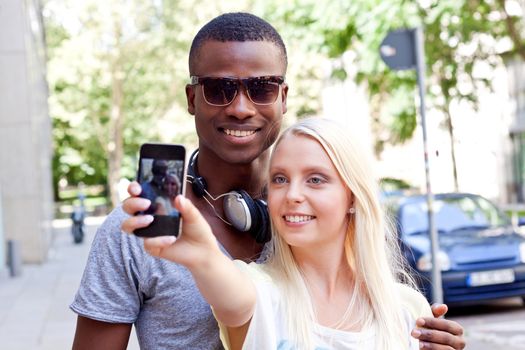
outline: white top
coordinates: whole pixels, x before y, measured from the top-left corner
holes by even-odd
[[[248,329],[245,341],[242,350],[297,350],[287,336],[285,317],[284,311],[280,308],[282,297],[271,277],[258,265],[254,263],[247,265],[240,261],[235,261],[239,267],[247,272],[255,284],[257,295],[256,307]],[[375,341],[376,329],[373,327],[357,332],[342,331],[322,326],[316,325],[313,339],[316,345],[315,350],[341,349],[350,350],[376,350]],[[407,349],[414,350],[420,349],[418,340],[410,336],[410,330],[415,327],[415,320],[419,317],[426,317],[432,315],[428,302],[421,294],[405,285],[398,284],[398,291],[403,307],[404,319],[406,323],[407,335]],[[226,326],[219,324],[222,342],[226,349],[229,349],[229,344]]]
[[[163,206],[164,212],[162,213],[158,213],[161,215],[165,215],[170,216],[179,217],[180,214],[179,214],[178,210],[173,207],[172,202],[169,197],[157,196],[156,200],[155,198],[155,203],[160,204]]]

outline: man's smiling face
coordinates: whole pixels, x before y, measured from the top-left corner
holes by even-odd
[[[224,161],[233,164],[246,164],[251,162],[274,143],[280,130],[282,119],[286,109],[287,85],[281,84],[276,101],[268,105],[257,105],[250,100],[244,87],[240,89],[232,102],[225,106],[212,106],[204,100],[202,85],[188,86],[186,90],[188,101],[188,111],[195,116],[195,124],[199,139],[199,146],[200,152],[205,153],[211,152]],[[199,49],[198,59],[195,64],[193,75],[200,77],[219,77],[242,78],[269,76],[283,76],[285,72],[285,65],[281,56],[281,51],[274,43],[266,41],[247,41],[243,42],[231,41],[224,42],[216,41],[206,41]]]

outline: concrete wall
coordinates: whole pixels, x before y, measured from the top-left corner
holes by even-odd
[[[0,180],[4,241],[12,239],[19,241],[23,262],[40,262],[45,261],[51,237],[51,224],[53,209],[51,179],[51,125],[47,105],[48,90],[46,80],[44,35],[39,0],[3,0],[0,4]]]

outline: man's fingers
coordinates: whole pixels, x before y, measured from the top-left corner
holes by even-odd
[[[440,350],[455,350],[455,349],[449,346],[445,345],[430,343],[420,341],[419,346],[420,349]]]
[[[417,325],[428,329],[435,330],[443,331],[450,334],[454,335],[463,336],[463,327],[458,323],[454,321],[429,317],[425,317],[417,320]]]
[[[455,339],[453,339],[457,337],[447,333],[439,331],[424,329],[415,329],[410,333],[414,338],[419,339],[419,343],[420,349],[447,350],[464,349],[459,344],[459,337],[457,342]]]
[[[124,232],[128,233],[132,233],[135,229],[146,227],[153,221],[153,216],[149,215],[140,215],[136,216],[132,216],[123,221],[121,228]]]
[[[412,336],[420,340],[420,348],[425,349],[446,350],[455,349],[460,350],[465,348],[465,341],[463,337],[463,328],[456,322],[444,319],[430,318],[419,318],[416,322],[417,327],[426,327],[424,328],[417,328],[412,331]]]
[[[123,201],[122,208],[127,214],[132,215],[140,211],[144,211],[148,209],[151,204],[151,201],[147,199],[138,197],[130,197]]]
[[[142,190],[140,185],[138,182],[134,181],[132,181],[128,186],[128,193],[132,196],[139,196]]]

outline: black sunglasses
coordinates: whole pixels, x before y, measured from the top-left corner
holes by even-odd
[[[226,106],[232,103],[236,96],[241,85],[245,88],[248,97],[255,105],[271,105],[277,100],[280,86],[284,83],[285,79],[283,76],[266,76],[245,78],[215,77],[207,77],[191,76],[191,85],[201,85],[204,98],[207,103],[214,106]]]

